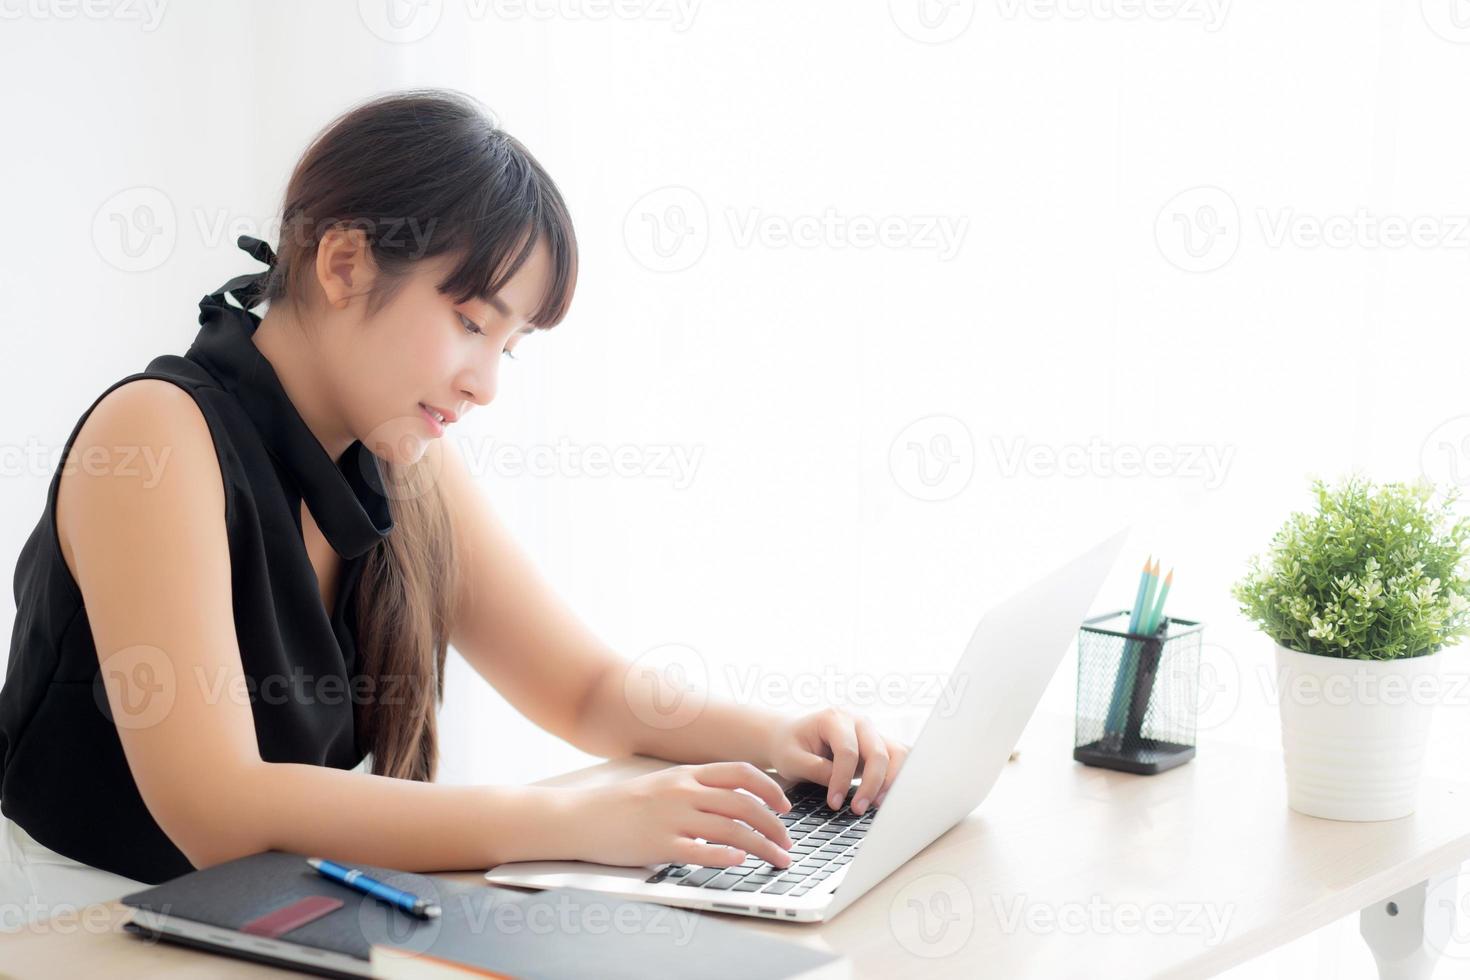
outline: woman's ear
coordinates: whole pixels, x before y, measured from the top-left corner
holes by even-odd
[[[353,297],[365,295],[370,291],[377,270],[366,235],[361,229],[334,227],[323,234],[317,249],[316,260],[316,276],[328,306],[339,310],[346,309]]]

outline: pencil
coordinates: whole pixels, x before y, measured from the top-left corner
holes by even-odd
[[[1132,662],[1132,641],[1125,641],[1105,722],[1105,734],[1116,734],[1122,730],[1131,683],[1130,673],[1134,668]],[[1128,633],[1136,633],[1141,622],[1151,579],[1150,573],[1152,560],[1150,555],[1144,562],[1134,603],[1130,613]]]
[[[1162,621],[1165,601],[1172,583],[1174,570],[1172,569],[1164,580],[1155,604],[1151,612],[1143,631],[1151,636],[1155,632]]]

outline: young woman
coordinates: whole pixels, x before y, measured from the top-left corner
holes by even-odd
[[[104,391],[76,424],[14,577],[18,607],[0,710],[0,887],[40,908],[103,898],[267,848],[416,871],[477,868],[515,860],[570,858],[621,864],[740,864],[748,852],[785,867],[789,840],[775,814],[789,807],[767,770],[824,784],[834,808],[848,798],[855,813],[881,804],[908,751],[864,717],[833,708],[797,717],[712,700],[680,725],[647,724],[676,692],[625,682],[629,667],[563,607],[497,519],[443,428],[495,395],[498,367],[525,335],[563,320],[578,276],[575,234],[559,191],[537,162],[470,97],[451,91],[417,89],[364,102],[323,130],[298,163],[285,194],[279,252],[250,237],[240,243],[269,270],[235,278],[200,301],[200,331],[184,356],[164,355]],[[686,764],[612,785],[583,788],[435,785],[436,719],[449,643],[530,720],[587,752],[608,757],[639,753]]]

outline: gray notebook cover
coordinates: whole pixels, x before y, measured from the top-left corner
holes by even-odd
[[[763,935],[706,913],[613,897],[581,889],[557,888],[533,892],[395,871],[363,864],[351,865],[384,882],[439,903],[442,916],[423,921],[317,874],[300,855],[270,850],[201,870],[122,897],[124,905],[231,930],[307,896],[320,895],[342,900],[344,906],[279,936],[280,941],[323,949],[367,961],[371,945],[386,945],[534,980],[575,977],[642,979],[650,976],[774,978],[792,977],[836,962],[836,955]]]

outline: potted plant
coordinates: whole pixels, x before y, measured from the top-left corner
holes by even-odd
[[[1442,649],[1461,638],[1470,626],[1470,565],[1466,551],[1470,520],[1453,516],[1459,488],[1451,488],[1438,498],[1428,482],[1374,484],[1355,475],[1334,488],[1313,479],[1316,512],[1292,514],[1273,539],[1268,555],[1252,557],[1247,575],[1231,587],[1243,613],[1275,641],[1276,675],[1289,806],[1300,813],[1340,820],[1386,820],[1404,816],[1414,811],[1432,710],[1438,696]]]

